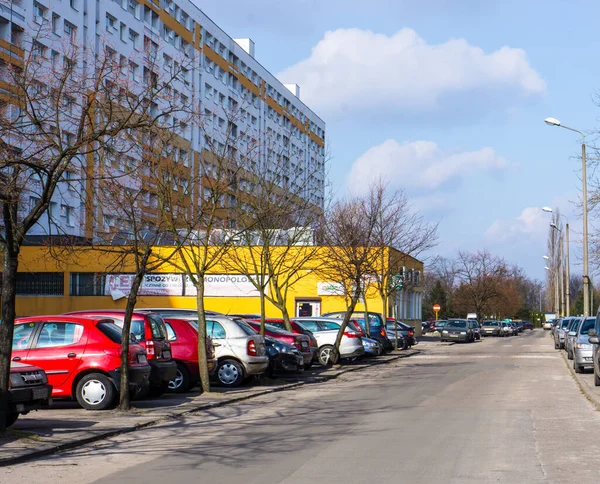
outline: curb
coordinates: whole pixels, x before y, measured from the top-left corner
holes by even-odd
[[[590,403],[596,410],[600,411],[600,397],[597,396],[590,392],[587,388],[588,387],[587,383],[580,379],[578,375],[574,370],[570,364],[569,366],[569,361],[564,353],[561,349],[561,355],[572,377],[579,389],[582,394]]]
[[[229,398],[221,401],[199,404],[185,409],[174,410],[171,414],[145,422],[120,428],[114,430],[100,431],[96,434],[88,437],[74,439],[60,444],[52,444],[44,448],[37,449],[24,454],[12,457],[0,458],[0,468],[16,464],[62,451],[69,450],[113,437],[130,433],[184,417],[200,411],[221,407],[231,404],[249,400],[266,395],[294,389],[302,386],[323,383],[336,379],[344,374],[363,370],[381,365],[385,365],[403,358],[408,358],[421,352],[417,350],[407,350],[410,352],[394,355],[384,360],[376,360],[370,364],[342,369],[333,374],[321,376],[313,381],[302,381],[285,384],[279,387],[262,390],[252,394]]]

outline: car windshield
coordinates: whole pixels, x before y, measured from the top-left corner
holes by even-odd
[[[580,334],[588,335],[589,331],[589,330],[594,328],[595,324],[595,318],[587,318],[583,323],[580,330]]]
[[[483,326],[498,326],[498,322],[492,321],[487,321],[483,323]]]
[[[448,321],[446,325],[446,327],[448,327],[453,328],[451,327],[460,328],[466,328],[466,322],[464,321]]]
[[[561,328],[565,328],[570,324],[571,320],[570,319],[568,320],[563,320],[562,325],[561,323]]]
[[[240,319],[236,319],[235,321],[238,325],[247,335],[252,336],[258,334],[259,334],[252,326],[245,322]]]

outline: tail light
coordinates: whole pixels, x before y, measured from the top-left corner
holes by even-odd
[[[147,356],[149,360],[157,358],[156,357],[154,345],[154,342],[151,340],[146,342],[146,348]]]
[[[247,352],[248,356],[257,356],[257,351],[256,344],[254,340],[250,340],[247,344]]]
[[[414,338],[414,329],[413,331],[412,329],[408,331],[408,336],[412,338],[413,336]]]
[[[381,327],[380,334],[382,337],[386,337],[387,335],[386,331],[383,327],[382,329]]]
[[[346,336],[348,338],[358,338],[360,335],[358,333],[354,332],[344,332],[344,336]]]

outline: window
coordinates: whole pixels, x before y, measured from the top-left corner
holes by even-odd
[[[167,339],[170,341],[175,341],[177,340],[177,336],[174,330],[171,325],[167,322],[165,322],[165,324],[167,332]]]
[[[70,290],[69,294],[72,296],[105,296],[105,289],[106,275],[101,273],[74,272],[70,274]]]
[[[72,226],[73,226],[73,207],[66,205],[61,205],[61,217],[66,221],[67,225]]]
[[[40,24],[44,22],[46,16],[47,10],[45,7],[36,2],[34,2],[34,20],[35,22]]]
[[[44,323],[44,324],[39,335],[35,348],[47,348],[65,346],[77,344],[81,340],[84,330],[84,326],[76,323],[52,322]]]
[[[72,24],[66,21],[64,23],[64,31],[67,36],[73,40],[75,39],[76,35],[76,27]]]
[[[132,43],[135,49],[136,47],[136,50],[138,46],[138,42],[139,34],[134,31],[131,29],[129,29],[129,39]]]
[[[51,272],[23,273],[17,273],[16,290],[17,296],[64,296],[64,272]]]
[[[120,39],[125,42],[126,40],[126,26],[124,23],[120,23]]]
[[[12,346],[12,350],[22,350],[28,348],[30,342],[31,336],[35,328],[36,324],[34,323],[27,323],[15,325],[14,329]]]
[[[52,18],[52,30],[54,34],[59,35],[60,35],[60,16],[57,15],[53,13]]]
[[[70,5],[72,9],[77,10],[77,0],[70,0]]]
[[[109,32],[116,32],[117,30],[117,19],[111,15],[107,13],[106,16],[106,27]]]
[[[207,330],[207,335],[214,339],[222,339],[226,338],[226,332],[222,325],[219,322],[207,320],[206,322]]]

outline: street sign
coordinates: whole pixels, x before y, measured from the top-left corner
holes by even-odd
[[[441,310],[441,306],[438,304],[434,304],[433,309],[435,313],[436,317],[436,322],[438,319],[439,311]]]

